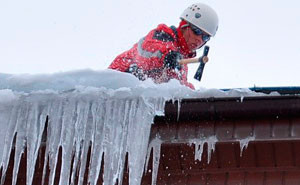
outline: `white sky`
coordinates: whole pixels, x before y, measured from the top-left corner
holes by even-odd
[[[9,73],[13,74],[28,73],[32,74],[43,73],[50,73],[90,68],[95,70],[106,69],[111,62],[117,55],[126,50],[160,23],[177,26],[179,22],[179,16],[186,7],[196,2],[202,2],[211,6],[217,11],[220,21],[219,30],[216,36],[207,44],[211,46],[209,55],[211,61],[206,65],[201,83],[192,79],[198,64],[190,65],[189,79],[196,87],[219,88],[251,87],[255,86],[300,86],[300,39],[300,2],[296,0],[246,0],[242,1],[234,0],[204,0],[200,1],[162,0],[143,1],[139,0],[110,1],[96,0],[87,1],[71,0],[53,0],[49,1],[37,0],[0,0],[0,73]]]

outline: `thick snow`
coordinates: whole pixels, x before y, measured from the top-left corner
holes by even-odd
[[[241,97],[241,101],[245,96],[259,96],[264,94],[254,93],[247,89],[237,89],[226,92],[215,89],[205,89],[193,90],[181,85],[177,80],[172,80],[168,83],[160,84],[155,84],[149,79],[143,82],[138,80],[132,75],[111,70],[96,71],[88,70],[82,70],[62,73],[33,75],[24,74],[20,75],[0,74],[0,166],[3,170],[2,182],[4,178],[15,135],[15,157],[13,180],[15,185],[21,156],[27,146],[27,184],[32,184],[34,168],[41,142],[47,116],[49,117],[47,133],[46,152],[45,161],[49,161],[50,171],[49,184],[53,185],[59,148],[62,147],[62,163],[60,185],[69,184],[69,177],[73,183],[79,168],[79,184],[82,184],[87,161],[86,157],[90,146],[92,147],[88,181],[92,184],[96,184],[101,165],[102,158],[104,154],[104,185],[110,185],[115,183],[122,184],[123,173],[126,153],[128,153],[129,163],[129,185],[140,185],[144,169],[152,148],[154,153],[152,184],[156,184],[156,178],[159,162],[161,141],[158,139],[153,141],[149,144],[150,131],[155,115],[163,115],[165,100],[179,100],[185,98],[194,98],[236,96]],[[208,145],[209,157],[214,149],[217,138],[212,137],[205,140],[193,140],[189,142],[195,144],[195,159],[201,160],[204,142]],[[241,143],[241,149],[243,149],[252,138],[245,138]],[[43,176],[44,181],[46,166],[45,164]],[[74,155],[74,161],[71,160]]]
[[[82,87],[90,87],[103,89],[109,89],[111,93],[115,92],[110,90],[125,91],[125,90],[131,91],[132,96],[140,96],[139,92],[144,96],[159,97],[157,96],[166,97],[191,98],[214,97],[236,96],[240,97],[249,96],[255,96],[266,95],[261,93],[256,93],[246,88],[244,89],[234,89],[226,92],[216,89],[211,89],[201,88],[195,91],[179,84],[178,80],[172,80],[168,83],[160,84],[155,84],[149,79],[145,81],[140,81],[136,78],[133,75],[112,70],[105,70],[97,71],[86,69],[87,70],[82,70],[49,74],[40,74],[36,75],[24,74],[19,75],[3,74],[0,73],[0,90],[5,90],[5,92],[1,92],[0,97],[1,102],[3,96],[7,96],[12,97],[12,91],[17,92],[30,93],[40,91],[55,91],[57,92],[73,90]]]

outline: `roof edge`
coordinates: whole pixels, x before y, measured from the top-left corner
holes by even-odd
[[[268,96],[238,97],[213,97],[209,98],[189,99],[182,99],[180,102],[176,101],[175,102],[169,101],[166,103],[165,110],[165,116],[159,116],[155,117],[155,121],[168,120],[172,121],[176,120],[178,121],[187,120],[191,121],[200,120],[218,120],[251,118],[268,117],[278,118],[279,117],[300,117],[300,95],[286,95],[284,96]],[[178,111],[179,113],[179,120],[178,117]]]

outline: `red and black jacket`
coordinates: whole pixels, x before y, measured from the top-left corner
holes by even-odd
[[[194,89],[194,86],[190,83],[187,82],[188,65],[184,65],[178,66],[176,61],[180,59],[186,58],[190,58],[195,57],[196,53],[189,51],[188,47],[185,40],[182,35],[181,30],[173,26],[169,27],[163,24],[159,24],[157,28],[151,31],[130,49],[131,50],[126,51],[115,58],[115,60],[110,64],[109,68],[124,72],[128,72],[132,73],[142,80],[149,77],[153,79],[155,83],[160,83],[167,82],[171,79],[178,79],[182,84]]]

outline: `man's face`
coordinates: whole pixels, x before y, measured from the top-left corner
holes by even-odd
[[[209,35],[206,33],[202,31],[198,32],[194,30],[190,27],[187,27],[184,32],[183,34],[186,40],[187,44],[189,48],[189,49],[195,51],[197,49],[201,48],[209,39]]]

